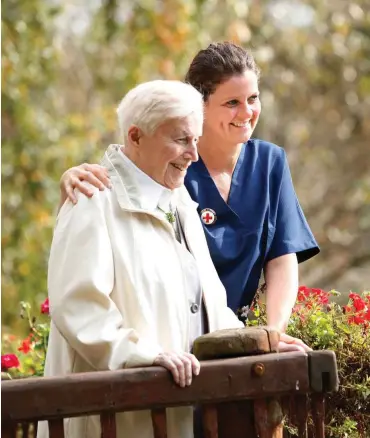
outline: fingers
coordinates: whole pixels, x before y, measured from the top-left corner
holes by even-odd
[[[199,376],[200,368],[200,363],[196,357],[192,354],[188,353],[184,353],[185,356],[189,358],[191,362],[192,370],[193,374],[197,376],[198,374]]]
[[[78,203],[77,202],[77,199],[74,193],[73,187],[71,186],[66,186],[64,190],[65,190],[66,198],[67,199],[68,199],[74,204]]]
[[[77,176],[78,180],[82,181],[86,181],[88,182],[95,187],[96,187],[101,191],[105,190],[105,186],[101,180],[102,176],[99,172],[97,177],[95,173],[87,170],[79,170],[77,174]],[[107,177],[104,178],[107,179]]]
[[[297,338],[295,338],[284,333],[282,333],[280,338],[279,347],[279,351],[297,351],[308,352],[313,350],[301,340]]]
[[[60,183],[62,198],[67,197],[73,204],[77,204],[77,199],[74,193],[74,189],[78,189],[82,193],[88,197],[93,197],[93,191],[82,182],[85,181],[102,191],[106,187],[111,188],[111,185],[107,170],[105,167],[95,164],[84,163],[82,165],[70,168],[62,175]]]
[[[280,341],[278,345],[278,352],[290,352],[295,351],[306,352],[306,351],[302,346],[290,343],[290,344]]]
[[[84,171],[88,173],[91,179],[85,179],[95,186],[101,190],[104,190],[104,187],[111,188],[111,185],[109,177],[107,168],[104,167],[97,164],[92,164],[84,163],[81,167]]]
[[[192,374],[199,375],[200,365],[197,359],[192,355],[188,353],[184,353],[180,354],[176,353],[162,353],[155,359],[154,364],[159,365],[169,370],[173,377],[175,382],[181,387],[190,386],[192,382]]]

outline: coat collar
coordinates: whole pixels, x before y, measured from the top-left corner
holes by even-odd
[[[122,145],[112,144],[107,148],[101,164],[107,168],[114,189],[120,206],[124,209],[135,211],[139,210],[155,212],[157,204],[147,198],[142,192],[135,176],[135,171],[125,160],[120,149]],[[171,201],[178,209],[182,211],[182,216],[186,211],[186,207],[197,208],[198,204],[193,201],[184,186],[174,190]],[[158,201],[160,200],[160,196],[158,196]]]

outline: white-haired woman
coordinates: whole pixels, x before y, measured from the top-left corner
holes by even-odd
[[[183,185],[188,166],[197,159],[197,141],[202,132],[203,114],[202,95],[190,85],[175,81],[153,81],[138,86],[127,94],[118,108],[118,118],[125,146],[111,145],[106,152],[103,161],[110,175],[112,189],[100,192],[91,186],[96,195],[90,199],[80,195],[78,204],[65,203],[60,211],[53,239],[49,263],[48,284],[52,323],[45,372],[47,377],[96,370],[115,370],[128,367],[159,365],[169,370],[177,384],[183,387],[191,384],[193,374],[199,374],[200,364],[190,352],[193,340],[206,331],[229,327],[240,327],[241,323],[226,304],[226,294],[212,263],[196,207]],[[133,438],[153,438],[150,412],[129,412],[117,415],[118,437]],[[192,407],[168,409],[168,437],[173,438],[189,438],[193,436]],[[69,438],[99,437],[99,419],[92,417],[66,420],[65,425],[65,436]],[[40,424],[39,437],[47,436],[47,424]]]

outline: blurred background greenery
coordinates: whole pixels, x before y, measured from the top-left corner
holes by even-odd
[[[261,91],[263,113],[255,135],[284,147],[288,154],[296,190],[310,224],[322,250],[320,255],[300,267],[301,284],[328,289],[359,291],[370,287],[370,35],[370,0],[120,0],[59,1],[55,0],[5,0],[2,5],[2,327],[5,332],[21,332],[24,325],[19,319],[19,300],[27,300],[38,305],[46,295],[47,262],[59,196],[59,178],[66,168],[85,161],[97,162],[110,142],[120,142],[116,129],[115,107],[129,88],[140,82],[157,78],[183,78],[189,63],[198,50],[214,40],[231,40],[251,48],[262,70]]]

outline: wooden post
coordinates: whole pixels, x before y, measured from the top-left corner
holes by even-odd
[[[63,418],[59,418],[61,419],[50,420],[48,421],[49,429],[49,437],[52,438],[64,438],[64,429]]]
[[[218,406],[218,416],[219,438],[257,438],[255,431],[254,425],[253,402],[248,400],[243,400],[236,402],[232,402],[220,403]]]
[[[312,410],[312,414],[314,425],[315,434],[315,438],[325,438],[325,399],[323,393],[312,394],[312,404],[311,402]]]
[[[158,409],[153,409],[151,412],[152,421],[154,438],[167,438],[167,429],[166,414],[166,410],[165,408],[162,408]]]
[[[202,406],[203,429],[204,431],[204,438],[219,438],[218,432],[218,428],[217,409],[215,405],[207,404]]]
[[[106,412],[101,414],[100,418],[101,428],[101,438],[116,438],[116,429],[115,412]]]
[[[273,398],[274,399],[258,399],[254,401],[254,406],[255,426],[257,434],[259,438],[283,438],[283,415],[281,406],[278,400]]]
[[[308,438],[307,431],[308,408],[307,405],[307,394],[302,395],[294,396],[295,414],[296,422],[298,430],[298,438]]]

